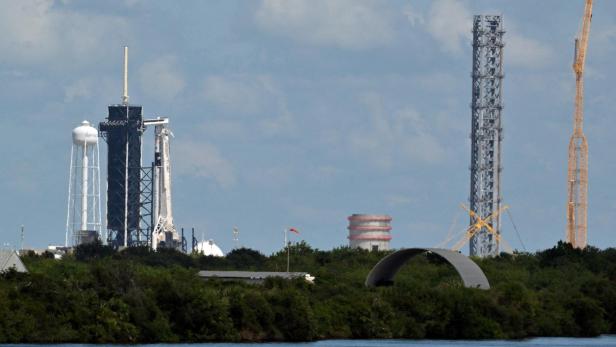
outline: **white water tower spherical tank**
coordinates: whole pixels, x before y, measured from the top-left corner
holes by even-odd
[[[73,129],[72,134],[71,163],[70,161],[67,219],[65,239],[65,246],[74,246],[84,243],[92,242],[100,237],[101,227],[100,184],[99,156],[98,145],[98,132],[96,128],[92,127],[88,121],[83,121],[80,125]]]
[[[98,143],[98,132],[96,128],[92,127],[88,121],[83,121],[80,126],[74,128],[72,132],[73,142],[76,145],[85,145],[83,144],[92,145]]]

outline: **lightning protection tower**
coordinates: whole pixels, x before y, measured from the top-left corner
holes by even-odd
[[[73,129],[69,180],[68,203],[65,242],[65,246],[74,246],[95,241],[100,237],[101,227],[100,188],[100,175],[98,141],[98,131],[86,121],[82,121],[81,125]]]
[[[470,184],[470,208],[482,219],[486,218],[500,210],[501,200],[500,178],[502,169],[501,164],[501,152],[502,130],[501,117],[502,107],[503,53],[503,36],[502,17],[498,15],[475,15],[473,23],[473,55],[472,78],[472,112]],[[483,257],[497,255],[499,251],[498,236],[500,232],[500,217],[496,216],[489,223],[497,235],[491,233],[484,227],[473,236],[470,241],[470,255]],[[469,223],[473,224],[473,218]]]
[[[99,124],[99,130],[106,141],[108,150],[107,167],[107,243],[115,247],[123,247],[141,245],[149,245],[151,241],[151,232],[150,227],[143,228],[142,198],[144,194],[141,159],[142,149],[142,134],[144,130],[142,106],[130,105],[128,101],[128,48],[124,46],[124,90],[121,104],[112,105],[108,106],[108,116],[105,121]],[[151,178],[151,171],[146,175]]]

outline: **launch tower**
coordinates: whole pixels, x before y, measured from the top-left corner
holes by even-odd
[[[148,246],[154,249],[161,247],[186,250],[185,237],[179,235],[174,225],[171,200],[171,182],[169,138],[172,134],[168,127],[169,119],[165,117],[158,117],[154,119],[144,119],[141,106],[128,104],[128,50],[124,47],[124,91],[121,104],[108,106],[109,114],[105,121],[99,124],[100,131],[107,143],[108,152],[107,169],[107,227],[108,231],[107,243],[115,247]],[[148,126],[153,126],[155,132],[154,145],[155,151],[152,166],[142,167],[142,136]]]
[[[502,17],[498,15],[475,15],[473,23],[473,56],[472,79],[472,112],[470,184],[470,207],[482,220],[500,211],[501,199],[500,178],[502,169],[501,164],[501,149],[502,133],[501,114],[503,106],[502,101],[503,57],[503,36]],[[482,257],[497,255],[499,251],[498,236],[500,232],[500,217],[496,216],[490,219],[490,224],[495,234],[484,227],[471,238],[469,255]],[[473,217],[469,223],[474,224]]]
[[[107,167],[107,243],[116,247],[123,247],[137,245],[149,245],[151,232],[150,226],[142,227],[141,203],[142,187],[142,171],[141,163],[143,123],[142,106],[128,104],[128,48],[124,47],[124,91],[121,104],[112,105],[108,106],[108,116],[105,121],[99,124],[99,131],[107,143],[108,150]]]

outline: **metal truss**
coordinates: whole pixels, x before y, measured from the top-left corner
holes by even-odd
[[[141,138],[143,130],[142,106],[120,105],[113,105],[108,107],[109,113],[107,119],[99,124],[100,133],[107,143],[108,150],[107,171],[107,220],[108,236],[107,243],[115,247],[130,246],[135,242],[139,245],[143,238],[140,234],[141,215]]]
[[[129,241],[129,246],[151,246],[151,241],[154,222],[153,219],[153,196],[154,192],[153,185],[153,166],[148,167],[141,167],[140,170],[141,174],[140,189],[140,223],[139,227],[135,232],[131,234],[132,238]]]
[[[475,15],[473,25],[473,60],[472,83],[472,110],[470,200],[470,209],[476,213],[480,219],[484,219],[500,210],[501,200],[500,178],[502,169],[501,164],[501,151],[502,133],[501,114],[503,106],[502,101],[503,57],[503,31],[501,15]],[[493,256],[499,254],[500,217],[490,219],[490,226],[496,233],[491,233],[484,227],[472,236],[469,244],[471,256]],[[473,224],[473,217],[469,223]]]

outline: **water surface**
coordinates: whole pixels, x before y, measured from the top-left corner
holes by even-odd
[[[271,347],[378,347],[426,346],[431,347],[461,346],[496,347],[509,347],[558,346],[566,347],[587,346],[595,347],[612,346],[616,346],[616,335],[608,335],[595,338],[539,338],[517,341],[491,340],[486,341],[466,340],[451,341],[441,340],[421,340],[417,341],[411,340],[328,340],[306,343],[270,343],[248,344],[233,343],[185,344],[161,344],[139,345],[129,345],[132,347],[144,346],[153,347],[180,347],[187,346],[196,347],[200,346],[207,347],[244,347],[248,346]],[[99,347],[102,345],[86,344],[57,344],[50,346],[59,347]],[[22,344],[16,345],[6,344],[1,346],[7,346],[22,347],[26,346],[39,347],[45,345],[35,344]]]

